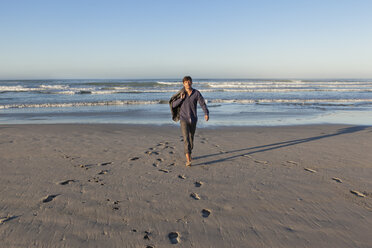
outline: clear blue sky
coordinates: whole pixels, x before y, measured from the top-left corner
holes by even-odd
[[[128,1],[101,0],[0,0],[0,79],[51,78],[179,78],[187,74],[197,78],[372,78],[372,0],[366,0],[215,0],[138,0]]]

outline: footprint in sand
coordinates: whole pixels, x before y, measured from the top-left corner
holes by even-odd
[[[91,167],[95,165],[96,164],[85,164],[87,165],[80,164],[79,167],[80,167],[87,170]]]
[[[97,183],[101,183],[99,184],[104,185],[104,183],[102,181],[104,180],[98,177],[93,177],[92,179],[88,179],[88,182],[92,182],[93,181]]]
[[[304,168],[304,170],[312,173],[316,173],[318,171],[308,168]]]
[[[145,154],[152,155],[159,155],[159,152],[151,151],[146,151]]]
[[[180,236],[178,232],[172,232],[168,234],[168,238],[169,238],[171,243],[174,244],[176,244],[180,242]]]
[[[106,162],[99,164],[100,166],[104,166],[112,164],[114,162]]]
[[[202,216],[205,218],[209,217],[209,216],[211,213],[211,211],[207,209],[203,209],[202,212]]]
[[[97,174],[101,175],[106,174],[110,171],[106,170],[103,170]]]
[[[2,224],[13,219],[17,218],[19,216],[9,216],[9,215],[5,217],[1,217],[0,220],[0,224]]]
[[[352,190],[350,190],[350,194],[351,193],[359,197],[366,197],[366,195],[358,191]]]
[[[165,173],[169,173],[170,171],[166,169],[160,169],[158,170]]]
[[[342,183],[342,180],[339,178],[334,177],[334,178],[331,179],[339,183]]]
[[[61,182],[58,184],[62,185],[66,185],[77,181],[75,180],[68,180]]]
[[[170,143],[168,142],[161,142],[156,145],[158,146],[166,146]]]
[[[268,161],[254,160],[254,162],[262,164],[268,164]]]
[[[195,187],[201,187],[203,184],[203,182],[199,181],[197,181],[194,183]]]
[[[55,197],[59,196],[61,194],[58,194],[54,195],[48,195],[45,199],[44,198],[42,202],[45,203],[52,201]]]
[[[295,165],[299,165],[299,163],[294,161],[287,161],[285,162],[291,164]]]
[[[146,240],[150,240],[151,232],[147,231],[143,232],[145,233],[144,238]]]
[[[165,160],[162,158],[158,158],[157,161],[159,162],[163,162]]]
[[[252,156],[251,156],[247,154],[241,156],[246,157],[252,159]]]
[[[134,158],[130,158],[129,161],[134,161],[139,159],[139,157],[132,157]]]
[[[119,210],[120,208],[119,204],[118,206],[119,202],[120,201],[115,201],[114,200],[112,209],[115,210]]]
[[[55,151],[61,153],[63,158],[66,159],[70,160],[71,161],[75,159],[81,158],[79,157],[73,157],[68,155],[61,151],[55,149]]]
[[[178,178],[182,179],[186,179],[187,178],[183,175],[178,175]]]
[[[196,193],[191,193],[190,196],[191,197],[196,200],[200,200],[201,199],[200,196]]]

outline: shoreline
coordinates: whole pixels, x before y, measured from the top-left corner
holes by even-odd
[[[0,125],[0,155],[1,159],[0,202],[0,247],[104,247],[175,247],[174,242],[183,247],[369,247],[372,241],[369,231],[372,227],[372,153],[372,126],[324,125],[202,128],[198,127],[195,136],[194,162],[191,168],[186,168],[180,129],[177,125],[167,126],[116,124],[19,124],[15,125]]]
[[[241,129],[264,128],[275,128],[298,127],[312,127],[316,126],[323,127],[329,126],[330,127],[334,126],[335,127],[372,127],[372,124],[369,125],[365,124],[359,124],[337,123],[330,123],[298,124],[294,124],[272,125],[208,125],[203,119],[203,124],[197,124],[197,129]],[[84,123],[76,123],[70,122],[72,123],[18,123],[4,124],[0,123],[0,127],[23,126],[107,126],[138,127],[149,128],[153,127],[162,128],[180,128],[180,122],[176,122],[165,124],[159,124],[137,123]]]

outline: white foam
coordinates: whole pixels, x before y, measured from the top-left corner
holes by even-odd
[[[332,89],[328,88],[324,89],[313,89],[303,88],[289,89],[267,88],[265,89],[224,89],[221,91],[230,92],[277,92],[319,92],[323,91],[334,92],[372,92],[372,88],[370,89]]]
[[[61,94],[72,95],[77,93],[74,91],[68,90],[70,91],[62,91],[52,92],[55,94]]]
[[[67,89],[70,87],[67,85],[40,85],[40,88],[45,89],[58,89],[56,90],[61,89]]]
[[[0,86],[0,92],[5,92],[9,91],[14,92],[23,92],[34,91],[38,91],[42,89],[38,88],[27,88],[20,85],[16,85],[18,86]]]
[[[157,82],[158,84],[167,85],[175,85],[173,86],[178,85],[182,85],[182,83],[180,82]]]
[[[117,100],[119,101],[114,101],[92,102],[86,102],[64,103],[55,103],[33,104],[18,104],[0,105],[0,109],[21,108],[55,108],[70,107],[74,107],[95,106],[103,106],[124,105],[138,105],[157,104],[161,104],[165,102],[161,101],[134,101],[136,100],[121,101]]]
[[[335,82],[311,82],[307,83],[303,82],[284,82],[286,83],[280,82],[223,82],[219,83],[218,81],[213,83],[208,83],[207,86],[213,88],[271,88],[306,88],[313,89],[318,87],[323,88],[321,87],[332,88],[372,88],[372,83],[360,82],[355,83]]]
[[[294,103],[298,104],[313,103],[311,104],[320,103],[353,103],[368,102],[372,103],[372,99],[261,99],[257,100],[251,99],[239,99],[241,100],[233,99],[213,99],[208,101],[211,103],[236,103],[243,104],[264,103]]]
[[[117,90],[127,90],[131,88],[127,87],[111,87],[108,89]],[[106,89],[107,89],[107,87],[103,88]]]

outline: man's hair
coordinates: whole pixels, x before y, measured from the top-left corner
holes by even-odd
[[[188,81],[190,81],[192,84],[192,78],[190,76],[186,76],[183,78],[183,82]]]

